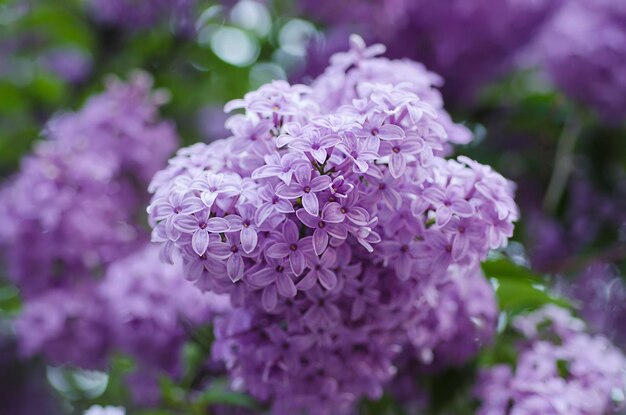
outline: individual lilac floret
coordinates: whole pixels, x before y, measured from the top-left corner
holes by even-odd
[[[188,278],[204,291],[229,294],[234,310],[216,322],[214,357],[227,363],[234,386],[270,403],[274,414],[304,413],[339,414],[350,410],[355,401],[365,396],[376,400],[395,373],[394,358],[407,346],[422,351],[450,340],[457,328],[434,327],[427,308],[446,301],[442,296],[465,295],[446,288],[453,278],[471,278],[489,250],[505,246],[518,216],[511,183],[487,167],[463,157],[451,161],[443,158],[451,143],[470,140],[468,131],[449,120],[428,73],[416,64],[376,58],[383,46],[366,47],[361,39],[353,36],[350,51],[334,56],[327,72],[309,87],[276,80],[226,105],[227,110],[242,110],[226,122],[234,134],[228,139],[181,150],[166,169],[156,175],[149,189],[155,193],[148,210],[154,241],[161,244],[161,258],[167,262],[175,252],[181,253]],[[492,330],[492,310],[465,310],[485,323],[485,332]],[[459,332],[472,331],[471,324],[459,317]],[[198,244],[198,233],[208,234]],[[395,67],[407,67],[404,75]],[[228,229],[215,229],[218,222]]]
[[[103,267],[133,250],[145,240],[144,233],[135,220],[144,202],[144,189],[148,180],[163,164],[176,145],[177,137],[171,124],[157,120],[157,109],[164,99],[163,93],[150,93],[151,81],[147,74],[137,72],[127,84],[112,78],[107,84],[107,91],[90,99],[79,112],[60,115],[49,122],[45,132],[45,139],[36,144],[33,154],[23,160],[20,172],[0,191],[0,246],[4,249],[10,278],[16,282],[27,297],[40,293],[51,287],[69,286],[72,282],[100,275]]]
[[[626,2],[611,0],[566,0],[565,5],[548,25],[542,34],[539,45],[542,62],[549,73],[554,83],[573,98],[588,105],[602,115],[606,119],[617,123],[626,120],[626,46]]]
[[[596,415],[617,413],[622,407],[626,390],[626,357],[607,340],[601,336],[592,336],[585,332],[584,323],[570,315],[567,311],[551,305],[515,320],[513,325],[519,329],[525,340],[521,341],[516,367],[497,365],[483,372],[476,388],[476,395],[483,402],[477,414],[483,415],[515,414]]]

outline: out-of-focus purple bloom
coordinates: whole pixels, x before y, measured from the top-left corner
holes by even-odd
[[[509,0],[477,0],[473,1],[453,0],[423,0],[411,1],[403,0],[347,1],[340,4],[324,1],[300,0],[300,4],[303,10],[315,19],[330,25],[330,35],[326,51],[318,42],[310,48],[309,53],[328,56],[336,50],[337,34],[346,29],[360,33],[369,40],[381,41],[389,46],[391,55],[397,57],[409,57],[424,63],[431,69],[443,76],[446,81],[444,89],[447,97],[463,100],[471,99],[481,85],[499,75],[509,66],[521,48],[529,44],[561,4],[563,0],[541,0],[531,1]],[[314,55],[312,69],[318,68],[319,57]]]
[[[85,80],[89,75],[92,69],[92,62],[90,56],[84,52],[77,49],[65,48],[67,49],[59,49],[51,51],[42,57],[43,65],[59,77],[67,82],[77,84]]]
[[[579,303],[582,315],[594,331],[605,335],[621,347],[626,347],[626,284],[617,271],[616,267],[603,263],[595,263],[586,267],[581,274],[574,280],[562,280],[558,285],[559,290],[565,293]]]
[[[87,0],[88,6],[95,19],[111,24],[119,25],[131,29],[144,29],[163,22],[171,22],[178,30],[187,31],[192,31],[194,26],[194,14],[197,0]]]
[[[520,330],[524,340],[519,343],[519,352],[516,367],[497,365],[483,372],[476,387],[476,394],[482,402],[478,415],[528,414],[583,415],[616,413],[620,409],[626,389],[624,374],[626,370],[626,357],[604,337],[587,335],[583,322],[572,317],[569,312],[554,306],[547,307],[516,319],[513,325]]]
[[[111,317],[103,299],[99,293],[95,284],[87,284],[78,288],[51,290],[27,302],[17,324],[17,329],[22,353],[27,356],[41,353],[51,362],[57,364],[70,364],[89,369],[101,369],[105,367],[109,351],[113,344],[111,334]]]
[[[566,0],[564,6],[550,22],[542,34],[539,43],[540,62],[545,66],[555,84],[573,98],[592,107],[606,119],[618,123],[626,119],[626,36],[626,5],[623,1],[603,0]]]
[[[234,135],[224,140],[181,150],[166,170],[156,175],[151,187],[155,198],[148,209],[155,242],[160,242],[163,258],[180,251],[188,276],[201,290],[229,294],[234,311],[216,319],[213,357],[226,363],[233,385],[270,404],[274,414],[312,413],[337,414],[349,412],[359,397],[380,398],[385,384],[395,375],[394,360],[403,349],[422,354],[424,364],[456,364],[472,356],[494,331],[495,310],[492,291],[476,268],[488,251],[506,245],[518,216],[511,183],[492,170],[469,159],[445,160],[452,144],[469,142],[471,133],[451,121],[434,86],[440,79],[416,63],[375,57],[385,49],[380,45],[367,46],[359,37],[351,37],[351,50],[335,55],[329,68],[308,87],[275,81],[226,105],[228,110],[244,109],[227,122]],[[204,201],[203,219],[228,221],[229,227],[208,238],[207,250],[193,251],[193,237],[198,231],[197,213],[184,212],[163,203],[172,199],[192,198]],[[445,345],[461,343],[463,351],[451,357]],[[194,223],[171,232],[176,223]]]
[[[203,294],[182,277],[182,267],[179,261],[173,265],[161,264],[158,258],[158,247],[149,246],[111,265],[99,287],[100,294],[106,302],[110,314],[106,316],[111,332],[110,336],[115,349],[133,357],[137,360],[138,367],[129,384],[137,399],[146,404],[156,404],[159,396],[158,377],[163,372],[175,378],[182,373],[182,348],[195,328],[210,321],[213,315],[228,309],[228,300],[211,293]]]
[[[45,139],[37,144],[33,154],[23,160],[21,170],[0,192],[0,245],[5,251],[10,278],[16,282],[27,297],[43,292],[49,288],[69,286],[75,281],[92,278],[100,274],[102,268],[131,251],[145,240],[145,234],[134,218],[142,212],[146,183],[163,164],[178,140],[171,124],[157,120],[157,111],[164,98],[162,93],[150,93],[151,81],[147,74],[137,72],[127,84],[111,78],[106,92],[90,99],[79,112],[63,114],[48,123]]]

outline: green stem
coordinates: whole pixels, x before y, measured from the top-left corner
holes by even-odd
[[[574,156],[574,152],[582,127],[575,114],[571,114],[566,121],[561,135],[558,142],[552,175],[545,195],[543,204],[544,208],[547,212],[554,213],[556,210],[565,190],[570,174],[573,168]]]

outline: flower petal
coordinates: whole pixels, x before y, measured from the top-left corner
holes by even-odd
[[[194,251],[198,256],[202,256],[206,251],[209,244],[209,233],[204,230],[199,229],[192,235],[192,247]]]

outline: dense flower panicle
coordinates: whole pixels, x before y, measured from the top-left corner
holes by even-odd
[[[144,201],[143,188],[148,180],[163,164],[176,145],[177,138],[172,125],[157,120],[157,109],[166,97],[161,93],[150,93],[151,81],[147,74],[137,73],[128,84],[112,79],[108,83],[106,92],[90,99],[79,112],[64,114],[52,120],[47,126],[45,139],[37,144],[33,154],[23,161],[21,170],[0,193],[0,244],[5,250],[10,276],[28,297],[45,291],[49,287],[68,286],[71,282],[100,275],[103,267],[133,250],[144,241],[143,232],[135,220]]]
[[[104,279],[99,288],[102,296],[105,300],[110,311],[111,336],[117,350],[136,358],[138,369],[132,376],[129,383],[137,401],[153,404],[159,395],[158,374],[166,373],[175,378],[181,375],[181,364],[182,348],[196,328],[209,322],[215,313],[224,312],[228,306],[227,299],[222,299],[211,293],[202,293],[182,278],[183,271],[180,262],[170,265],[161,264],[159,260],[158,247],[147,246],[135,253],[112,264],[108,269]]]
[[[540,0],[534,1],[512,0],[477,0],[473,1],[453,0],[420,0],[416,1],[396,0],[381,0],[366,2],[351,1],[339,3],[327,1],[317,2],[309,0],[303,0],[299,3],[312,17],[331,25],[329,50],[335,49],[332,42],[338,42],[331,32],[340,31],[346,26],[361,33],[367,38],[382,41],[388,45],[392,56],[413,58],[423,63],[444,77],[446,84],[444,89],[448,97],[458,100],[470,99],[481,85],[499,75],[510,65],[521,48],[529,44],[561,4],[563,0]],[[324,52],[318,47],[311,49],[312,53]]]
[[[547,306],[542,309],[516,319],[513,324],[523,336],[515,369],[505,365],[497,365],[483,372],[476,389],[476,395],[483,401],[478,413],[487,415],[512,414],[598,415],[616,412],[623,401],[626,390],[626,357],[604,337],[588,335],[582,321],[572,317],[569,312],[554,306]]]
[[[539,47],[541,58],[554,83],[572,97],[592,107],[606,119],[618,123],[626,119],[626,26],[626,5],[623,1],[601,0],[566,0],[565,5],[547,26],[540,38]]]
[[[156,175],[149,189],[155,193],[148,209],[154,241],[161,244],[161,259],[170,262],[173,252],[181,252],[187,277],[202,290],[228,294],[235,309],[217,322],[214,355],[228,363],[234,384],[271,403],[276,414],[307,410],[312,413],[341,413],[362,396],[379,397],[384,383],[394,375],[393,359],[423,323],[424,308],[440,303],[438,296],[448,277],[472,274],[489,250],[505,246],[519,212],[511,197],[513,185],[491,169],[464,157],[448,161],[442,157],[451,135],[464,129],[449,122],[427,72],[418,66],[374,57],[385,49],[380,44],[368,47],[354,36],[351,51],[334,56],[330,71],[310,87],[275,81],[226,105],[227,111],[243,109],[226,121],[233,134],[226,140],[184,148],[170,162],[169,167]],[[430,347],[431,338],[417,336],[412,339],[419,351]],[[406,79],[386,67],[408,66]],[[353,89],[352,94],[335,100],[332,95]],[[451,339],[449,330],[436,328],[445,333],[442,342]]]
[[[22,354],[26,356],[41,354],[50,362],[59,365],[69,363],[85,369],[102,369],[106,367],[107,354],[112,346],[111,315],[95,284],[86,284],[70,289],[53,289],[25,303],[24,308],[17,321],[17,330]]]
[[[102,21],[110,24],[114,24],[126,27],[130,29],[147,28],[159,23],[171,21],[178,29],[190,30],[193,26],[193,14],[196,4],[196,0],[87,0],[88,6],[95,18]]]
[[[162,264],[159,260],[158,247],[147,245],[134,253],[111,264],[101,282],[62,290],[53,290],[28,301],[18,321],[18,332],[22,351],[25,355],[42,354],[50,361],[56,364],[69,364],[85,368],[104,368],[112,352],[120,352],[135,358],[137,362],[137,372],[131,375],[129,384],[137,402],[154,403],[159,396],[158,375],[165,373],[175,378],[181,374],[182,348],[195,329],[211,321],[214,315],[228,311],[228,300],[211,293],[202,293],[182,277],[183,270],[179,260],[173,265]]]
[[[494,337],[498,314],[498,309],[493,289],[479,269],[469,273],[456,267],[449,271],[449,277],[441,282],[437,287],[437,295],[428,306],[420,305],[417,309],[423,314],[419,314],[420,324],[413,324],[414,332],[409,332],[410,337],[414,344],[418,345],[418,357],[423,363],[427,363],[426,368],[430,370],[453,365],[460,365],[476,355],[480,347],[491,343]]]

